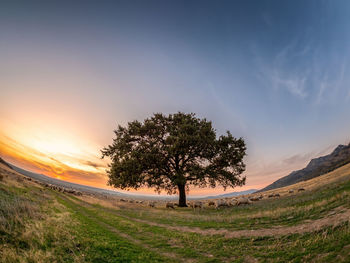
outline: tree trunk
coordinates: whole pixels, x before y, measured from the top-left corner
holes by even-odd
[[[186,198],[185,185],[178,185],[179,195],[179,207],[187,207],[186,202]]]

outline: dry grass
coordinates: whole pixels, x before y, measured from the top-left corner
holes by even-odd
[[[74,262],[83,262],[82,256],[77,256],[74,251],[78,247],[74,236],[67,227],[67,224],[77,224],[71,218],[69,213],[63,213],[47,216],[41,220],[35,220],[30,223],[27,222],[23,231],[17,238],[27,245],[25,248],[20,250],[18,246],[6,246],[1,247],[2,253],[2,262],[63,262],[57,257],[56,248],[63,245],[63,243],[75,249],[70,250],[73,263]],[[48,246],[48,240],[50,240],[50,244]]]
[[[282,196],[291,196],[297,194],[297,190],[300,188],[304,188],[306,190],[314,190],[329,184],[349,179],[350,171],[350,164],[347,164],[333,171],[315,178],[288,186],[263,192],[262,194],[266,196],[270,194],[274,194],[278,193]],[[257,193],[259,194],[254,194],[250,196],[258,196],[262,193]],[[289,190],[294,190],[294,193],[292,194],[289,193]]]
[[[0,167],[0,174],[5,175],[0,187],[0,262],[60,262],[64,261],[57,257],[57,249],[63,245],[70,247],[75,248],[75,239],[67,225],[71,226],[77,224],[63,206],[54,199],[41,191],[37,184],[25,180],[20,175],[4,169],[4,167]],[[72,249],[71,257],[73,262],[82,262],[82,256],[77,257],[73,252],[77,249]],[[26,194],[31,189],[30,194]]]
[[[26,180],[25,176],[9,168],[3,164],[0,163],[0,174],[3,178],[3,180],[2,181],[6,183],[9,187],[15,187],[24,189],[25,188],[32,187],[43,188],[42,186],[32,181]]]
[[[120,209],[118,205],[120,205],[120,202],[116,201],[118,200],[113,198],[111,199],[106,199],[101,197],[89,195],[83,195],[81,196],[77,196],[75,197],[85,202],[92,204],[97,204],[106,207],[116,209]]]

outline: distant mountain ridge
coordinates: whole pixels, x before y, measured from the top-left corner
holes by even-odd
[[[11,169],[13,168],[4,160],[0,157],[0,163],[4,164],[6,166]]]
[[[260,192],[270,190],[294,184],[299,182],[308,180],[319,176],[332,171],[346,164],[350,163],[350,143],[347,145],[338,145],[335,149],[331,154],[316,158],[311,160],[307,166],[303,169],[293,172],[286,176],[281,178],[273,183],[262,189],[258,191]]]
[[[217,195],[210,196],[206,196],[205,199],[210,199],[227,198],[236,197],[242,195],[246,195],[254,193],[254,192],[259,191],[256,189],[250,189],[248,190],[236,192],[233,192]]]

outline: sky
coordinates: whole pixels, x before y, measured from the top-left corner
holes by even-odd
[[[236,137],[243,137],[247,143],[246,172],[246,185],[233,191],[263,187],[294,170],[303,168],[312,158],[329,153],[339,144],[350,143],[350,64],[350,1],[316,1],[159,1],[0,1],[0,157],[24,168],[68,181],[106,188],[107,177],[105,170],[109,161],[101,158],[100,149],[112,142],[114,128],[133,120],[142,120],[156,113],[193,112],[212,121],[219,135],[228,130]],[[222,193],[223,189],[219,187],[214,189],[190,189],[190,195]],[[137,193],[154,193],[152,189],[142,189]]]

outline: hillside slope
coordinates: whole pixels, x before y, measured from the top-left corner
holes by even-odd
[[[0,262],[153,262],[188,262],[192,263],[223,262],[350,262],[350,224],[350,163],[330,173],[299,184],[309,184],[314,182],[314,186],[304,185],[306,191],[292,194],[283,194],[280,188],[281,197],[271,199],[265,198],[250,205],[236,206],[219,209],[207,206],[202,209],[183,208],[167,209],[164,202],[157,202],[156,206],[151,208],[147,204],[123,202],[117,198],[111,199],[88,195],[76,196],[51,189],[35,182],[0,163],[0,202]]]
[[[311,160],[307,166],[303,169],[296,171],[294,171],[288,175],[279,179],[261,190],[259,192],[270,190],[290,185],[303,181],[305,181],[319,176],[334,170],[346,164],[350,163],[350,144],[346,145],[339,145],[331,154],[317,158]]]

